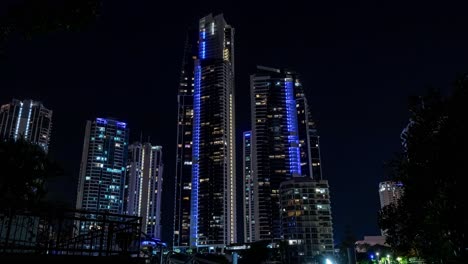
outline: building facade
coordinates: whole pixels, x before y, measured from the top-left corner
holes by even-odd
[[[400,182],[389,181],[379,182],[379,192],[380,202],[381,208],[388,205],[397,203],[400,198],[402,197],[403,193],[403,184]]]
[[[254,194],[254,184],[252,176],[252,165],[251,160],[252,156],[251,154],[252,150],[251,141],[251,130],[243,133],[243,185],[243,203],[244,225],[244,242],[249,243],[255,241],[255,225]]]
[[[197,38],[198,36],[197,30],[189,30],[187,34],[182,65],[182,69],[179,83],[178,98],[177,142],[176,153],[176,168],[174,214],[173,247],[178,248],[186,248],[190,246],[190,230],[192,169],[192,141],[193,119],[193,103],[194,81],[194,64],[198,54]]]
[[[316,180],[306,177],[300,177],[281,183],[280,192],[282,237],[289,245],[292,263],[312,263],[318,255],[326,256],[334,254],[334,247],[331,208],[328,181],[324,180]]]
[[[206,247],[210,249],[222,248],[226,245],[237,242],[236,226],[237,222],[236,215],[235,141],[234,90],[234,29],[228,25],[221,14],[213,17],[211,14],[199,20],[198,45],[198,56],[195,61],[193,135],[192,153],[191,218],[190,228],[191,232],[191,246]]]
[[[46,152],[48,152],[52,126],[52,110],[46,109],[41,102],[30,100],[21,101],[14,98],[11,103],[2,105],[0,109],[0,140],[12,139],[16,139],[23,137],[25,140],[38,145]]]
[[[299,81],[295,74],[283,70],[258,66],[255,74],[251,76],[251,89],[252,165],[252,175],[254,182],[254,202],[255,236],[256,240],[264,240],[277,239],[281,238],[279,207],[279,191],[280,183],[293,178],[302,176],[301,155],[297,109],[296,94],[295,88]]]
[[[111,119],[97,118],[92,121],[87,121],[85,132],[81,165],[77,193],[76,208],[93,211],[105,211],[110,213],[119,214],[123,213],[123,192],[127,159],[128,141],[129,130],[126,123]]]
[[[141,143],[137,142],[129,145],[128,152],[128,160],[126,168],[126,172],[124,194],[124,213],[128,215],[133,215],[142,217],[142,229],[145,234],[153,238],[161,238],[161,203],[163,175],[162,150],[162,146],[152,146],[151,143]]]

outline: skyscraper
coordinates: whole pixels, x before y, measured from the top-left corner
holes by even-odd
[[[255,224],[255,239],[260,240],[267,240],[281,237],[279,207],[279,192],[280,182],[302,176],[301,169],[300,144],[299,140],[298,119],[296,107],[295,87],[297,87],[298,80],[295,74],[277,69],[258,66],[255,74],[251,76],[252,150],[252,176],[254,180]]]
[[[382,208],[388,205],[397,203],[400,198],[402,197],[403,193],[403,184],[400,182],[389,181],[379,182],[379,192],[380,202],[381,208]]]
[[[319,136],[315,124],[311,118],[310,110],[305,92],[301,82],[298,80],[298,76],[295,75],[296,80],[295,85],[295,95],[298,124],[299,139],[301,166],[301,172],[303,176],[310,177],[316,180],[322,179],[322,174],[320,160],[320,151]]]
[[[76,208],[94,211],[106,211],[117,214],[122,213],[124,180],[125,168],[127,160],[128,138],[128,128],[126,123],[111,119],[97,118],[92,121],[87,121],[85,132],[81,165],[78,186]]]
[[[243,202],[244,224],[244,242],[249,243],[255,241],[255,223],[254,198],[254,184],[252,176],[251,163],[251,153],[252,149],[251,144],[251,131],[243,132],[243,186]]]
[[[193,138],[192,151],[193,149],[191,212],[191,245],[199,247],[220,248],[237,241],[236,235],[236,212],[235,145],[234,86],[234,29],[224,21],[223,15],[211,16],[211,14],[199,20],[198,58],[195,63]]]
[[[282,182],[298,179],[310,180],[314,184],[320,184],[322,177],[320,155],[319,137],[314,123],[311,119],[306,96],[298,74],[287,70],[258,66],[255,74],[251,76],[251,111],[252,130],[251,135],[252,155],[251,169],[254,186],[254,236],[255,240],[283,239],[284,235],[281,224],[280,203],[280,187]],[[328,218],[329,223],[331,227],[331,218]]]
[[[134,215],[142,217],[142,230],[149,236],[155,238],[160,238],[161,226],[161,205],[163,173],[162,152],[162,146],[153,146],[149,143],[132,143],[128,149],[128,159],[126,173],[124,196],[124,213],[130,215]]]
[[[182,65],[182,68],[178,91],[178,105],[177,136],[175,188],[174,219],[173,244],[174,248],[185,248],[190,246],[190,224],[192,165],[192,141],[193,103],[194,81],[194,63],[198,54],[197,50],[198,30],[189,30],[187,34]]]
[[[0,139],[4,140],[9,139],[17,139],[21,137],[28,141],[40,145],[47,153],[50,140],[52,124],[52,110],[45,108],[41,102],[30,100],[21,101],[14,98],[11,103],[2,105],[0,109]]]

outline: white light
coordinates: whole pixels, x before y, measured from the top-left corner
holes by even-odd
[[[15,132],[15,136],[14,134],[15,141],[18,137],[18,132],[21,119],[23,104],[24,103],[20,102],[20,108],[19,113],[17,118],[17,122]]]
[[[29,125],[30,121],[32,108],[33,104],[32,100],[30,103],[30,106],[28,116],[26,125],[25,138],[29,137],[28,136],[29,129]]]
[[[326,260],[326,264],[332,264],[332,261],[331,260],[327,258]]]

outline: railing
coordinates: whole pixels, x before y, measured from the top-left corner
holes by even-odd
[[[138,256],[140,254],[141,222],[141,217],[114,214],[103,212],[93,212],[81,210],[49,209],[42,208],[26,209],[0,208],[0,254],[30,254],[53,255],[80,255],[95,256],[130,255]]]

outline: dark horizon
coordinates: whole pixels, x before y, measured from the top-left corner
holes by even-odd
[[[355,4],[347,3],[321,3],[310,6],[300,0],[283,6],[255,3],[243,6],[232,3],[192,3],[168,2],[162,11],[161,5],[145,1],[120,3],[101,1],[102,5],[99,16],[87,26],[77,31],[34,34],[25,40],[15,35],[6,40],[3,52],[0,56],[0,104],[9,103],[13,98],[38,100],[54,112],[50,154],[64,166],[66,174],[52,185],[53,197],[72,206],[75,196],[86,120],[98,117],[113,117],[128,122],[131,142],[150,136],[152,144],[163,146],[164,172],[164,191],[163,204],[172,204],[174,165],[176,138],[177,90],[187,27],[196,25],[199,18],[210,13],[224,13],[226,21],[236,29],[235,39],[237,154],[239,158],[242,132],[250,129],[249,75],[254,73],[256,65],[293,69],[300,74],[307,93],[313,117],[317,122],[320,137],[324,179],[330,180],[335,243],[342,241],[345,225],[349,224],[359,240],[365,235],[378,235],[377,212],[379,208],[378,182],[385,179],[384,163],[400,150],[400,133],[408,122],[407,97],[425,93],[427,87],[435,87],[447,92],[458,74],[468,73],[468,37],[466,33],[466,4],[441,6],[429,3],[384,4],[372,2]],[[168,241],[172,233],[166,227],[172,223],[172,208],[163,205],[163,238]],[[0,4],[0,17],[8,12],[9,4],[23,2],[10,0]]]

